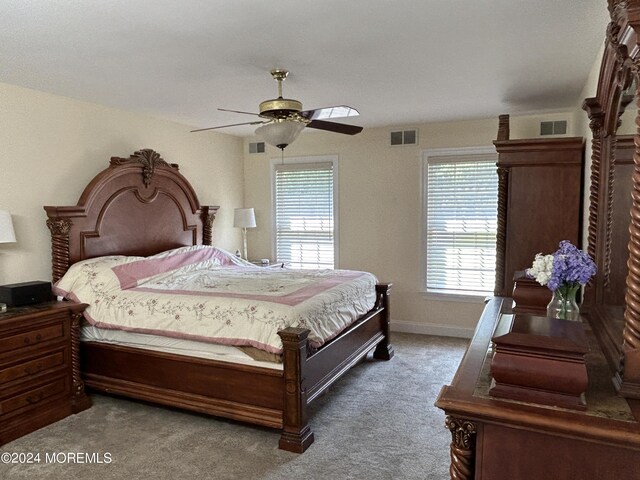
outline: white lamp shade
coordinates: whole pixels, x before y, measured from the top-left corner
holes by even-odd
[[[281,121],[276,121],[262,126],[256,129],[255,133],[260,136],[269,144],[278,148],[283,149],[295,140],[297,137],[305,127],[305,123],[293,120],[285,120]]]
[[[12,243],[16,242],[15,234],[10,213],[4,210],[0,210],[0,243]]]
[[[234,227],[247,228],[252,228],[256,227],[254,208],[236,208],[234,211]]]

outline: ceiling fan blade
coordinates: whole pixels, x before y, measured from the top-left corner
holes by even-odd
[[[320,120],[334,118],[343,118],[347,117],[358,116],[359,112],[354,108],[344,105],[340,105],[338,106],[326,107],[310,110],[300,112],[299,115],[310,120]]]
[[[363,129],[363,127],[345,124],[334,122],[330,122],[322,120],[312,120],[307,126],[308,128],[312,128],[329,131],[342,134],[353,135],[360,133]]]
[[[236,113],[252,115],[258,116],[261,114],[250,112],[249,112],[234,110],[219,108],[216,110],[222,111]]]
[[[260,124],[269,123],[270,122],[258,121],[254,121],[252,122],[248,122],[233,124],[226,125],[213,127],[204,128],[193,130],[191,130],[191,133],[209,130],[224,128],[236,126],[249,125],[256,125]]]

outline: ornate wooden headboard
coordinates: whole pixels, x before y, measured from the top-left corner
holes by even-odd
[[[52,234],[52,275],[54,283],[66,272],[70,265],[81,260],[100,256],[117,254],[146,256],[182,246],[205,244],[211,244],[213,222],[219,206],[201,206],[191,185],[183,175],[179,173],[177,164],[170,164],[163,160],[158,153],[150,149],[135,151],[129,158],[112,157],[108,167],[93,178],[84,190],[76,206],[44,206],[48,217],[47,224]]]

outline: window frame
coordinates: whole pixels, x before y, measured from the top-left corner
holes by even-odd
[[[283,164],[285,165],[323,163],[331,163],[333,176],[333,218],[334,222],[333,229],[334,262],[333,269],[340,269],[339,256],[339,166],[338,155],[315,155],[311,156],[302,156],[278,158],[272,157],[270,161],[271,189],[271,211],[272,223],[271,228],[272,232],[271,239],[271,257],[277,262],[277,219],[276,208],[277,204],[276,199],[276,167]]]
[[[494,146],[476,146],[473,147],[437,148],[422,150],[421,155],[422,164],[421,181],[421,228],[420,232],[421,238],[421,288],[422,296],[426,300],[455,301],[473,303],[483,303],[487,297],[492,295],[493,287],[490,293],[458,292],[440,292],[428,291],[427,286],[427,227],[428,193],[427,189],[428,183],[428,161],[429,157],[450,157],[480,155],[484,156],[489,155],[495,156],[496,163],[499,157]]]

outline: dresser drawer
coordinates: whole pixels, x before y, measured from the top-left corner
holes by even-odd
[[[88,305],[71,302],[53,301],[28,306],[11,308],[4,312],[0,312],[0,446],[6,443],[89,407],[91,402],[84,392],[78,361],[78,330],[80,315]]]
[[[51,341],[58,340],[62,340],[66,338],[68,329],[65,325],[66,317],[61,317],[50,323],[33,328],[21,330],[14,334],[5,336],[0,339],[0,352],[3,354],[24,348],[36,346]]]
[[[6,367],[0,369],[0,385],[31,376],[43,374],[61,367],[65,365],[65,349],[61,349],[37,358],[30,359],[19,364]]]
[[[35,408],[40,405],[61,396],[68,396],[70,391],[70,384],[68,376],[63,376],[40,386],[18,394],[0,401],[0,416],[2,416],[21,409]]]

